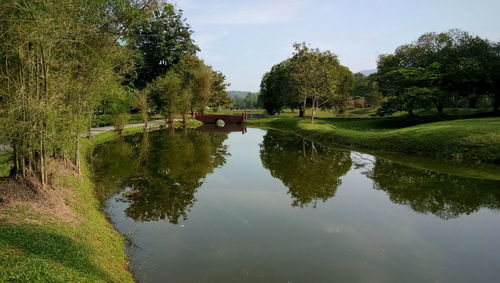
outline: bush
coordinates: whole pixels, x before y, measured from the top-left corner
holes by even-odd
[[[130,114],[128,113],[116,113],[118,114],[113,114],[111,117],[111,122],[117,132],[121,133],[126,125],[128,124],[130,118]]]

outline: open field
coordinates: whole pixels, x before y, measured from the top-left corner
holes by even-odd
[[[329,110],[318,110],[315,117],[322,118],[370,118],[377,117],[377,108],[355,108],[353,109],[348,109],[343,113],[341,114],[335,111]],[[485,114],[484,115],[491,114],[491,109],[487,108],[467,109],[469,108],[445,108],[443,117],[440,119],[455,118],[466,118],[472,116]],[[265,110],[261,109],[236,109],[232,110],[228,109],[224,109],[216,112],[212,111],[207,111],[207,114],[239,114],[245,112],[253,114],[266,114]],[[426,117],[433,117],[437,119],[437,113],[436,109],[420,109],[415,111],[415,116]],[[298,110],[284,109],[285,110],[275,117],[298,117]],[[406,116],[407,112],[398,112],[391,117],[399,117]],[[309,107],[306,111],[305,116],[311,116],[311,110]]]

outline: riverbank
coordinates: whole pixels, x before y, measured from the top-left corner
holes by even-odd
[[[260,120],[247,121],[247,126],[286,131],[295,133],[305,137],[316,139],[326,144],[335,144],[350,147],[356,147],[371,150],[412,154],[464,161],[500,164],[500,118],[486,118],[446,121],[413,125],[411,120],[403,119],[372,119],[368,120],[348,119],[329,119],[317,120],[312,125],[309,119],[291,118],[273,118]]]
[[[50,167],[54,182],[50,188],[35,191],[11,178],[0,178],[0,261],[0,282],[11,281],[33,282],[41,280],[45,282],[134,282],[133,278],[128,269],[128,260],[124,251],[125,241],[100,210],[100,204],[96,198],[91,174],[87,165],[87,161],[84,157],[81,162],[81,174],[56,162],[51,162]],[[107,131],[98,134],[90,139],[81,139],[81,156],[87,156],[97,144],[113,140],[118,136],[114,131]],[[127,127],[122,134],[126,135],[142,132],[144,127]],[[200,122],[190,121],[189,126],[198,126]]]
[[[57,162],[50,162],[54,180],[53,185],[45,190],[33,191],[10,177],[0,179],[2,195],[5,199],[0,204],[0,259],[0,282],[10,281],[33,282],[37,281],[52,282],[134,282],[132,276],[128,270],[128,262],[124,250],[125,241],[109,222],[100,210],[100,204],[95,196],[94,189],[86,159],[82,159],[81,175]],[[112,140],[117,137],[115,132],[105,132],[91,139],[82,139],[81,155],[86,156],[96,144]],[[140,132],[143,128],[130,128],[125,130],[124,135]]]

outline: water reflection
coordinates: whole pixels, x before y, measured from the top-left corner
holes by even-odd
[[[108,214],[119,231],[128,234],[134,245],[127,248],[131,266],[140,282],[262,282],[373,282],[457,282],[496,281],[500,259],[498,212],[500,200],[499,182],[463,178],[407,167],[368,155],[328,148],[298,137],[279,132],[250,129],[246,132],[239,129],[232,133],[215,133],[205,127],[189,131],[164,130],[133,136],[97,147],[92,161],[100,198],[106,201]],[[456,218],[451,221],[443,221],[435,215],[445,219]],[[311,209],[298,209],[307,206]]]
[[[340,177],[344,176],[348,172],[351,167],[352,163],[349,152],[340,151],[334,150],[328,147],[321,146],[311,141],[284,133],[273,131],[268,131],[260,145],[260,153],[263,166],[270,170],[272,176],[281,180],[285,186],[289,188],[289,193],[293,199],[292,206],[304,207],[311,204],[315,207],[319,199],[324,202],[335,195],[337,189],[341,183]]]
[[[470,214],[475,212],[482,208],[496,209],[500,209],[500,182],[476,179],[464,178],[425,170],[421,170],[397,164],[387,160],[377,158],[372,169],[366,175],[373,180],[373,186],[375,189],[385,191],[388,195],[391,201],[395,203],[410,206],[414,211],[426,214],[431,213],[443,219],[447,219],[456,218],[463,214]]]
[[[227,146],[223,145],[224,140],[227,139],[227,133],[202,133],[194,131],[180,131],[168,129],[160,134],[156,133],[151,138],[148,134],[129,137],[125,141],[121,140],[101,146],[96,153],[99,161],[94,166],[97,183],[103,197],[109,197],[117,192],[113,188],[125,187],[129,188],[123,193],[122,201],[130,203],[125,212],[127,216],[137,221],[153,221],[167,219],[173,224],[177,224],[180,219],[187,219],[187,213],[194,203],[196,190],[203,184],[204,178],[226,162],[226,158],[229,154]]]

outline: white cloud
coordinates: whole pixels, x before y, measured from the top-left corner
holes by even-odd
[[[267,24],[292,21],[297,16],[304,4],[303,0],[273,0],[250,4],[247,2],[237,6],[231,5],[219,5],[221,6],[211,8],[197,18],[191,19],[197,24]]]

